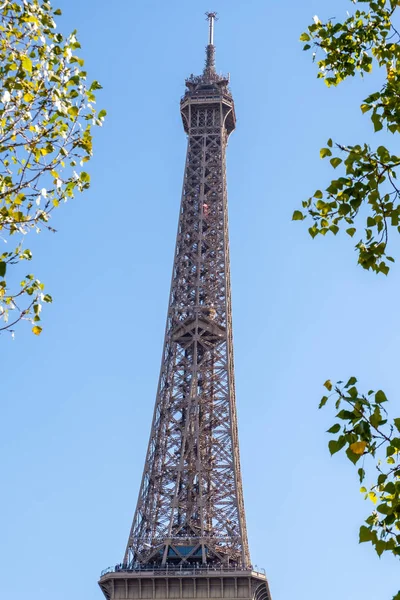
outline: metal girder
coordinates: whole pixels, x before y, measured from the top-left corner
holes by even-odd
[[[240,467],[235,396],[227,203],[225,156],[228,137],[235,127],[234,103],[228,87],[228,78],[216,74],[214,66],[214,46],[208,45],[204,75],[187,79],[187,91],[181,102],[181,112],[185,130],[188,134],[188,147],[161,370],[147,455],[136,509],[124,559],[124,565],[201,563],[250,566],[250,560],[247,537]]]

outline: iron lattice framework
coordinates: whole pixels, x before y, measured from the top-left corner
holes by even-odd
[[[197,77],[191,76],[186,82],[187,90],[181,101],[181,113],[185,131],[188,135],[188,147],[162,363],[151,433],[135,516],[129,538],[124,561],[130,568],[151,564],[184,564],[193,563],[250,566],[244,507],[239,455],[234,376],[225,155],[228,137],[235,127],[234,103],[228,87],[228,78],[217,74],[215,70],[215,50],[213,42],[214,13],[209,13],[210,33],[203,75]]]

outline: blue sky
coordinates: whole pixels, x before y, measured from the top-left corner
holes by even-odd
[[[389,600],[398,589],[399,566],[393,557],[378,559],[368,545],[358,545],[358,527],[371,508],[361,497],[356,471],[345,458],[328,456],[326,430],[334,421],[331,410],[317,411],[323,381],[357,375],[364,390],[383,388],[390,399],[393,415],[398,414],[399,266],[395,264],[389,277],[377,277],[358,268],[351,239],[310,239],[304,224],[291,222],[291,214],[305,198],[327,182],[331,171],[319,158],[319,150],[329,137],[348,144],[368,139],[379,145],[386,135],[372,134],[369,119],[358,110],[362,100],[381,83],[379,73],[329,91],[317,78],[309,53],[303,53],[298,38],[315,13],[322,17],[341,16],[354,5],[346,0],[305,0],[301,2],[214,0],[212,6],[199,1],[122,0],[112,7],[106,0],[60,0],[59,29],[65,33],[77,27],[90,78],[103,83],[98,106],[109,111],[105,126],[95,136],[95,157],[90,164],[91,190],[58,210],[52,223],[59,233],[31,240],[35,255],[32,269],[56,300],[43,314],[43,333],[39,339],[20,326],[15,339],[1,338],[2,410],[0,445],[2,471],[0,563],[3,569],[2,592],[5,598],[40,600],[101,599],[96,581],[102,569],[121,560],[134,511],[150,426],[161,354],[186,145],[178,108],[186,75],[202,71],[207,33],[204,11],[217,10],[221,16],[216,29],[217,69],[230,74],[238,121],[228,147],[228,172],[236,377],[244,491],[253,563],[266,568],[274,600]],[[396,239],[392,251],[400,254]]]

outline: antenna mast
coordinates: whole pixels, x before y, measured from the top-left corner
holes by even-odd
[[[215,12],[207,12],[206,15],[209,22],[209,45],[214,45],[214,28],[215,20],[217,20],[217,13]]]
[[[214,34],[214,25],[217,18],[217,12],[207,12],[206,15],[207,19],[209,22],[209,35],[208,44],[206,48],[206,58],[205,69],[204,74],[209,77],[215,74],[215,57]]]

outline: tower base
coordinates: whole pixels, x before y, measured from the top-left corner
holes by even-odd
[[[98,582],[107,600],[201,600],[210,599],[271,600],[269,588],[265,574],[250,569],[246,570],[235,568],[214,569],[210,567],[188,568],[170,567],[166,569],[144,569],[139,571],[119,570],[108,570],[103,574]]]

